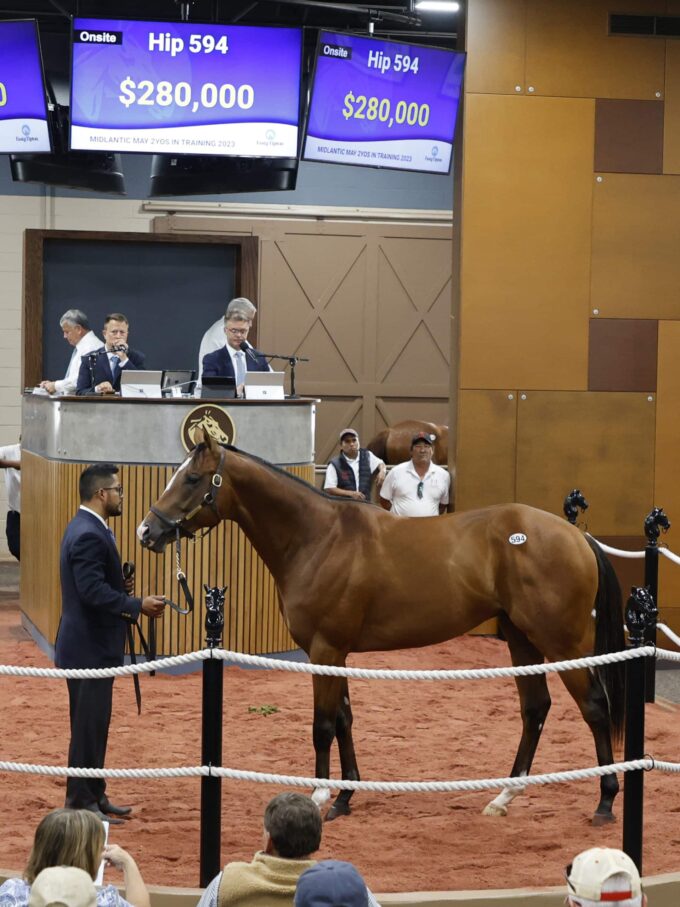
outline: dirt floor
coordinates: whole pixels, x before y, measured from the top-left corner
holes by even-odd
[[[622,822],[596,829],[588,823],[597,801],[596,780],[571,784],[534,787],[514,801],[509,817],[500,820],[480,815],[492,794],[354,794],[352,816],[325,825],[320,857],[355,861],[375,892],[499,888],[562,884],[564,867],[579,850],[594,845],[621,846]],[[520,733],[517,700],[512,680],[456,683],[354,681],[351,686],[355,719],[355,743],[364,780],[447,780],[508,775]],[[225,673],[224,764],[229,767],[309,776],[313,774],[311,684],[306,676],[230,668]],[[200,765],[201,677],[194,675],[142,679],[144,702],[141,718],[136,713],[131,679],[117,680],[107,763],[110,768]],[[131,850],[150,884],[193,886],[198,884],[199,779],[110,782],[109,792],[114,803],[134,805],[134,819],[112,829],[112,840]],[[1,707],[4,730],[0,760],[64,766],[68,739],[67,695],[64,681],[2,677]],[[63,804],[64,780],[35,775],[0,773],[0,866],[23,870],[36,824],[47,811]],[[680,841],[680,779],[657,771],[645,775],[645,875],[678,870]],[[594,765],[593,745],[587,730],[558,678],[549,680],[553,704],[533,770],[539,772]],[[505,644],[489,638],[466,637],[430,649],[353,657],[352,665],[371,667],[436,668],[491,666],[509,663]],[[224,782],[222,860],[249,859],[260,843],[264,805],[279,789],[268,785]],[[21,627],[16,603],[0,593],[0,661],[5,664],[47,666],[48,661]],[[680,707],[662,699],[647,709],[647,753],[674,762],[680,757]]]

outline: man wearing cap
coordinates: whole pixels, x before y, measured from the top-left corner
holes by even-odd
[[[354,429],[348,428],[341,431],[339,437],[341,453],[328,464],[323,489],[329,494],[364,501],[370,500],[372,483],[375,476],[377,490],[381,489],[386,473],[385,463],[371,452],[360,447],[358,434]]]
[[[325,860],[306,870],[299,878],[295,895],[294,907],[368,907],[377,904],[361,875],[351,863],[335,860]]]
[[[567,892],[566,903],[571,907],[593,907],[604,904],[620,907],[646,907],[646,897],[642,892],[640,876],[635,863],[622,850],[596,847],[581,852],[566,869]]]
[[[420,432],[411,439],[411,459],[394,467],[387,476],[380,491],[380,502],[383,508],[398,515],[419,517],[436,516],[445,512],[449,501],[450,479],[449,473],[444,468],[432,463],[435,436],[425,432]]]

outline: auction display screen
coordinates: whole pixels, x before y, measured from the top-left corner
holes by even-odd
[[[51,152],[51,146],[47,118],[46,98],[37,29],[35,20],[0,21],[0,153]]]
[[[297,157],[302,35],[301,29],[129,21],[75,18],[73,28],[71,100],[71,149],[186,154],[285,157]]]
[[[446,50],[339,33],[321,32],[317,52],[312,92],[302,159],[447,174],[450,170],[454,132],[466,55]]]

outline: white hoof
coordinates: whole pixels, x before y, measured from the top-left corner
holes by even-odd
[[[504,817],[508,815],[508,810],[506,806],[499,805],[492,801],[492,802],[487,805],[482,812],[483,815],[489,816],[500,817]]]
[[[326,805],[331,798],[331,794],[329,788],[316,788],[313,792],[312,799],[320,809],[325,805]]]

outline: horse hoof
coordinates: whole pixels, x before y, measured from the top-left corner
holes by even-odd
[[[599,827],[610,824],[615,821],[615,817],[611,812],[607,813],[600,813],[596,812],[593,816],[591,823],[593,827]]]
[[[339,803],[341,804],[334,803],[328,811],[325,817],[325,821],[330,822],[343,815],[349,815],[351,812],[351,806],[347,803]]]
[[[482,815],[497,817],[503,817],[507,816],[508,812],[507,807],[498,805],[492,802],[486,806],[482,812]]]

